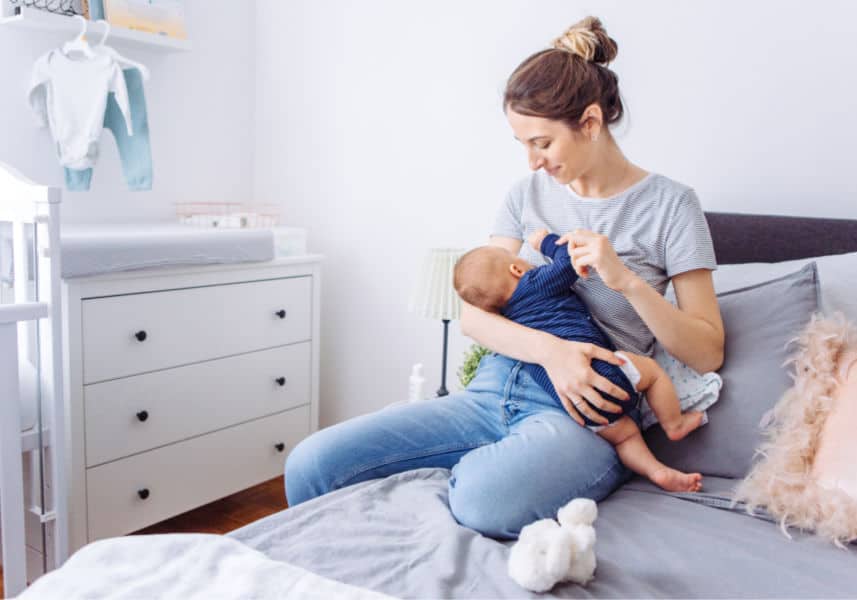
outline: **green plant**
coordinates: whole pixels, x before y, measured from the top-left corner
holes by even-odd
[[[482,357],[491,352],[490,350],[478,344],[473,344],[464,354],[464,360],[457,372],[461,388],[464,389],[471,381],[475,375]]]

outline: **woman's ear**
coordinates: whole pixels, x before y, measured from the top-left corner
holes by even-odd
[[[522,277],[525,271],[521,267],[514,263],[510,263],[509,269],[512,275],[518,279]]]
[[[583,135],[593,142],[597,141],[603,125],[603,114],[600,106],[596,103],[591,103],[585,110],[579,121]]]

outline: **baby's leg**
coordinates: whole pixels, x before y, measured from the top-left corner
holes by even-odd
[[[702,476],[698,473],[687,474],[669,467],[660,462],[652,453],[646,444],[637,426],[630,417],[623,416],[620,420],[598,431],[599,435],[614,445],[621,461],[626,467],[639,474],[646,477],[661,488],[670,491],[683,492],[695,492],[701,489]]]
[[[679,400],[672,382],[667,374],[655,360],[646,356],[622,352],[629,357],[641,375],[641,379],[637,386],[637,390],[646,392],[647,401],[669,439],[675,441],[682,439],[702,424],[704,415],[699,411],[681,412]]]

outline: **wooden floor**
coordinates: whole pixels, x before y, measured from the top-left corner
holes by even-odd
[[[206,533],[223,534],[279,511],[287,508],[284,489],[284,479],[282,476],[245,490],[130,534],[133,535],[172,533]],[[2,567],[0,567],[0,598],[4,598],[2,576]]]
[[[284,478],[281,476],[277,478],[182,514],[133,533],[130,535],[173,533],[207,533],[224,534],[264,517],[287,508],[284,489]]]

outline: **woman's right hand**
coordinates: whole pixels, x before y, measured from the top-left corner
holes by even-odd
[[[621,407],[604,399],[599,391],[621,399],[629,399],[628,393],[592,369],[591,359],[599,359],[619,366],[625,362],[608,349],[589,343],[569,341],[555,338],[546,358],[542,363],[565,409],[574,420],[581,425],[586,424],[580,414],[585,414],[590,420],[599,424],[607,424],[609,421],[595,410],[593,406],[608,412],[622,413]]]

